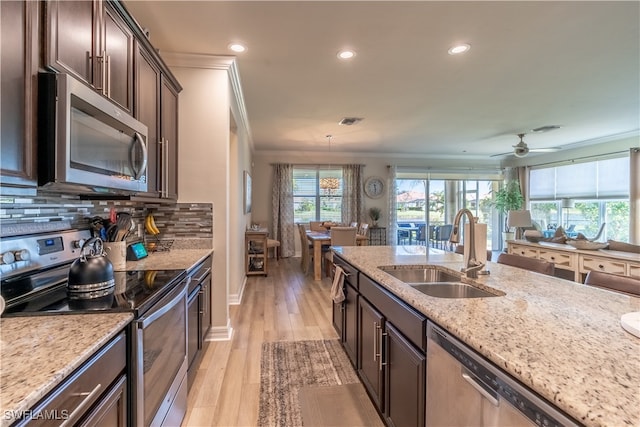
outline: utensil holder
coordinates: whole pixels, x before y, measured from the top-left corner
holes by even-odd
[[[127,241],[117,241],[115,242],[104,242],[104,250],[108,259],[112,263],[114,271],[122,271],[126,270],[126,251]]]

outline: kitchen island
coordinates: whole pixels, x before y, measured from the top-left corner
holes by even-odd
[[[345,247],[336,249],[337,253],[350,264],[458,338],[520,382],[533,390],[578,421],[588,426],[640,426],[640,339],[621,329],[620,318],[623,314],[640,310],[640,299],[495,263],[488,263],[489,275],[473,279],[476,284],[506,295],[491,298],[453,299],[430,297],[396,279],[377,267],[436,265],[457,272],[462,266],[462,256],[422,246],[392,247]]]
[[[31,408],[102,347],[126,327],[133,318],[132,313],[115,313],[111,314],[88,314],[0,318],[0,409],[2,416],[1,426],[11,425],[20,413]]]

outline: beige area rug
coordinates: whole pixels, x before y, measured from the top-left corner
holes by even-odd
[[[385,427],[361,383],[333,386],[322,386],[302,387],[299,392],[299,399],[303,424],[306,427]]]
[[[325,387],[355,384],[362,388],[358,378],[338,340],[308,340],[304,341],[284,341],[263,343],[261,358],[261,376],[258,426],[291,426],[314,425],[313,414],[332,409],[323,407],[328,401],[331,405],[335,400],[327,399],[327,390],[319,390]],[[358,394],[354,394],[352,389],[333,389],[334,392],[346,392],[352,403],[361,400]],[[301,397],[304,403],[307,420],[303,425],[301,408]],[[362,408],[358,406],[353,409],[358,411]],[[375,411],[371,405],[368,409]]]

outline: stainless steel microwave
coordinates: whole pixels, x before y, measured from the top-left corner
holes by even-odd
[[[148,158],[147,143],[147,127],[84,83],[67,74],[49,73],[40,73],[38,84],[38,178],[39,186],[46,190],[76,192],[90,192],[124,194],[147,192],[147,162]]]

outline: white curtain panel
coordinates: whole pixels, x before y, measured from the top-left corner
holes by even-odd
[[[293,165],[289,164],[273,164],[273,171],[272,212],[272,234],[274,239],[279,240],[281,244],[280,249],[281,257],[292,257],[295,253],[295,234],[293,192]]]
[[[363,165],[353,164],[343,165],[343,186],[341,223],[348,224],[354,222],[362,223],[364,219],[363,167]]]
[[[397,172],[397,168],[394,164],[388,167],[387,188],[388,200],[387,207],[388,205],[387,226],[387,244],[393,246],[397,246],[397,202],[396,198],[397,196],[396,192],[397,186],[396,180]]]
[[[640,244],[640,162],[640,148],[631,148],[630,151],[630,229],[630,243],[636,244]]]

